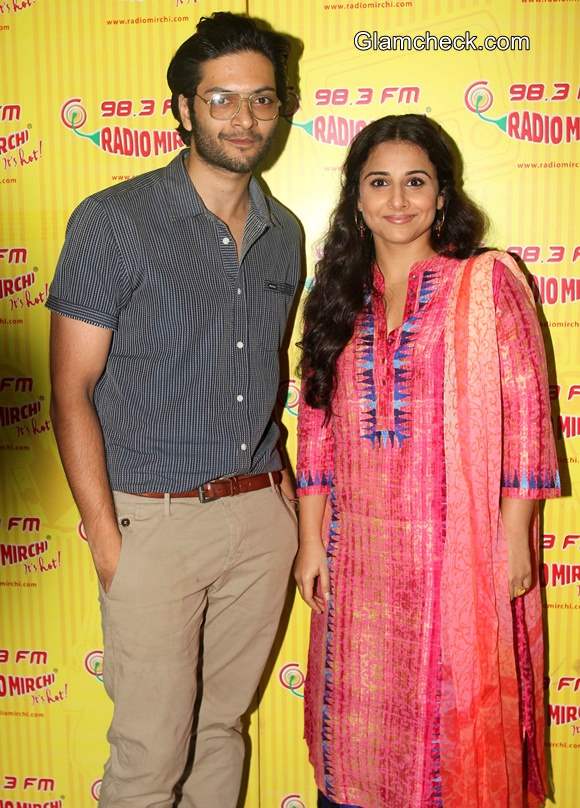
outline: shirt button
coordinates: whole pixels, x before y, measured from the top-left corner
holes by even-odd
[[[223,239],[222,237],[222,244],[227,245],[230,243],[230,239],[228,237],[224,237]]]
[[[238,341],[236,344],[236,346],[238,349],[242,349],[244,347],[244,343],[242,341]]]
[[[238,288],[237,290],[237,294],[240,295],[241,295],[242,291],[241,288]]]
[[[242,402],[243,400],[243,395],[239,394],[238,396],[237,394],[237,400],[238,402]]]
[[[248,446],[244,443],[241,444],[241,449],[242,451],[246,451],[247,447]]]

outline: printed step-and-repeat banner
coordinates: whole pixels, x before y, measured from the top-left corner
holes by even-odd
[[[49,417],[48,313],[44,305],[69,214],[81,199],[101,188],[167,163],[181,146],[171,115],[164,72],[176,47],[192,33],[199,17],[219,9],[251,13],[301,42],[303,51],[296,83],[302,104],[291,125],[281,122],[281,155],[263,177],[273,194],[295,211],[305,227],[309,276],[337,194],[340,168],[350,139],[368,122],[386,113],[424,112],[442,123],[463,152],[465,188],[487,211],[494,224],[487,243],[519,253],[535,279],[549,360],[554,422],[565,495],[544,508],[542,576],[548,644],[545,685],[552,803],[561,808],[576,808],[580,786],[580,506],[573,497],[580,470],[580,207],[575,190],[580,168],[580,62],[575,35],[580,25],[579,3],[532,0],[390,0],[343,2],[320,0],[100,0],[0,0],[0,602],[0,808],[35,806],[91,808],[98,798],[111,706],[102,688],[102,649],[95,577],[81,524],[60,465]],[[294,597],[249,721],[253,752],[243,804],[249,808],[315,808],[315,791],[302,737],[302,706],[309,614]],[[297,328],[290,347],[287,380],[281,391],[290,455],[294,459],[299,390],[295,373]]]

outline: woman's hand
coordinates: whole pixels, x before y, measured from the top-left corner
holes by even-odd
[[[294,568],[294,576],[303,600],[318,614],[323,613],[329,596],[329,575],[325,548],[322,540],[323,518],[327,501],[327,494],[314,494],[300,497],[299,520],[299,548]]]
[[[312,540],[301,540],[294,568],[294,576],[300,593],[303,599],[315,612],[320,614],[324,612],[326,602],[329,597],[329,575],[325,548],[320,538]]]
[[[520,596],[530,589],[533,581],[531,559],[529,530],[534,511],[535,505],[533,500],[503,497],[501,503],[501,514],[504,534],[507,543],[508,561],[508,582],[510,599]]]
[[[532,574],[531,557],[528,534],[524,533],[519,535],[507,536],[508,552],[508,578],[510,599],[523,595],[532,586]]]

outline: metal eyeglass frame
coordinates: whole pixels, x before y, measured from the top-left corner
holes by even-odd
[[[277,106],[275,115],[270,118],[261,118],[256,115],[252,106],[252,100],[265,94],[260,92],[248,94],[243,94],[232,91],[225,91],[223,92],[214,92],[211,97],[207,99],[197,93],[193,94],[208,106],[210,115],[214,120],[220,120],[224,121],[231,120],[238,115],[241,109],[242,101],[247,101],[250,113],[255,120],[268,121],[274,120],[279,117],[282,103],[276,96]],[[238,104],[237,108],[229,118],[216,118],[212,113],[212,101],[215,96],[238,96]]]

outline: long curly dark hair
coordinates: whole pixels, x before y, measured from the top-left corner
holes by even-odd
[[[356,318],[363,311],[370,294],[374,293],[372,275],[374,244],[370,232],[362,239],[356,224],[360,173],[372,149],[383,142],[398,141],[414,144],[424,150],[436,170],[440,194],[444,196],[444,221],[439,233],[435,227],[441,216],[436,215],[431,231],[431,242],[434,250],[440,254],[463,259],[477,252],[487,226],[485,214],[464,193],[461,186],[461,158],[452,140],[437,123],[420,114],[386,115],[366,126],[352,142],[343,168],[341,191],[338,203],[331,217],[328,231],[324,241],[322,256],[315,267],[315,281],[304,306],[304,333],[299,346],[303,351],[299,369],[305,381],[305,400],[310,406],[326,410],[327,419],[331,414],[331,404],[335,385],[336,363],[341,353],[352,337]]]

